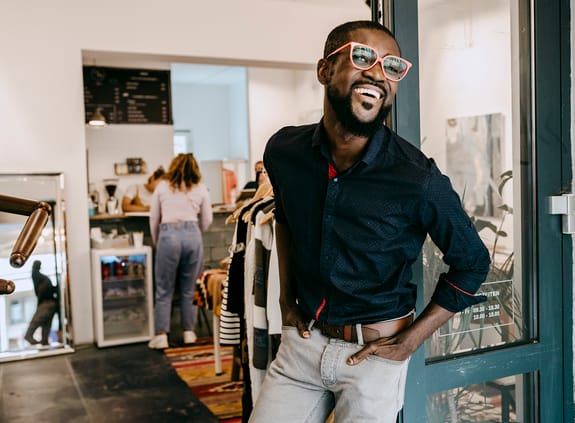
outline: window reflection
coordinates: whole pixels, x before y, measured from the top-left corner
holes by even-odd
[[[428,423],[477,422],[501,422],[506,423],[524,421],[521,417],[524,413],[522,406],[523,401],[520,395],[524,381],[522,376],[512,376],[440,392],[428,396],[426,410]]]
[[[73,351],[69,334],[68,307],[68,291],[66,237],[64,222],[63,175],[58,173],[52,174],[0,174],[0,192],[5,195],[48,202],[52,208],[52,212],[32,254],[21,268],[14,268],[8,262],[14,243],[19,235],[28,216],[0,212],[0,277],[15,282],[16,290],[12,294],[0,296],[0,362],[36,357],[47,354],[69,353]],[[40,265],[36,266],[45,278],[41,278],[43,282],[38,282],[38,294],[34,286],[32,275],[35,261]],[[49,296],[52,312],[50,321],[41,313],[36,313],[39,309],[39,292],[42,292],[42,312],[47,310]],[[51,288],[46,285],[44,281],[49,281]]]
[[[522,340],[527,332],[523,320],[523,303],[521,246],[527,236],[521,227],[522,205],[529,200],[521,198],[521,187],[524,181],[519,162],[521,139],[518,113],[514,111],[519,99],[519,66],[512,59],[519,50],[519,40],[512,35],[518,20],[517,6],[513,1],[475,2],[419,0],[419,60],[422,150],[436,161],[442,172],[448,175],[475,227],[490,252],[492,263],[489,275],[479,292],[488,296],[488,301],[467,309],[458,314],[437,331],[425,344],[427,358],[435,358],[497,346]],[[424,279],[424,302],[429,301],[440,273],[447,270],[440,252],[428,238],[423,249]]]

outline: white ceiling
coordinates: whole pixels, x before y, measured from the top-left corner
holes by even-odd
[[[270,1],[280,1],[293,2],[306,3],[323,5],[327,6],[344,7],[349,7],[353,3],[361,3],[365,4],[365,0],[267,0]]]
[[[83,63],[86,65],[100,66],[135,67],[139,66],[144,68],[153,65],[151,68],[171,68],[171,79],[173,83],[231,85],[239,83],[244,83],[245,73],[245,67],[239,66],[216,65],[183,63],[175,63],[167,58],[153,57],[142,57],[136,58],[136,55],[116,53],[85,51],[83,54]],[[266,0],[271,2],[274,1],[306,3],[324,6],[325,7],[354,7],[362,4],[367,7],[365,0]]]
[[[173,83],[208,84],[216,84],[229,85],[243,81],[244,76],[243,67],[195,64],[178,64],[172,64],[171,71],[171,78]],[[352,4],[362,4],[367,7],[365,0],[266,0],[269,1],[280,1],[306,3],[320,5],[327,7],[348,7]]]

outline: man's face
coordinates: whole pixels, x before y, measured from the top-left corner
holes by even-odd
[[[354,135],[370,137],[380,128],[391,109],[397,90],[398,83],[388,80],[384,75],[380,63],[367,70],[361,70],[354,67],[349,59],[349,47],[330,58],[331,66],[327,61],[317,69],[320,80],[326,87],[326,96],[332,111],[345,130]],[[400,52],[396,42],[388,35],[381,31],[363,29],[352,32],[350,40],[367,45],[375,49],[381,57],[391,54],[399,56]]]

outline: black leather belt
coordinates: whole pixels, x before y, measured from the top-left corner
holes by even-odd
[[[399,319],[383,321],[369,324],[353,325],[335,326],[322,321],[315,322],[313,326],[319,329],[324,336],[343,340],[347,342],[355,343],[359,342],[357,331],[357,327],[360,326],[361,330],[363,343],[371,342],[382,337],[390,337],[395,335],[413,323],[413,314],[409,315]]]

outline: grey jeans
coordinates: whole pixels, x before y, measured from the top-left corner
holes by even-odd
[[[358,365],[350,366],[345,363],[348,357],[363,348],[356,344],[323,336],[318,329],[313,329],[309,339],[300,338],[296,328],[284,326],[278,354],[268,369],[249,421],[251,423],[305,423],[323,423],[334,408],[335,422],[370,422],[395,423],[397,414],[403,404],[405,382],[409,360],[401,362],[389,360],[372,355]]]
[[[167,223],[161,223],[156,248],[154,276],[155,274],[155,292],[154,321],[156,334],[169,332],[172,301],[176,283],[179,283],[181,298],[181,321],[183,330],[193,330],[196,324],[198,310],[193,301],[196,281],[203,267],[203,245],[201,232],[196,222],[188,221],[189,222]]]

